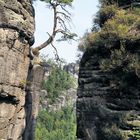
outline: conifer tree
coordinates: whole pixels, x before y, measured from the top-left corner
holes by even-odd
[[[65,41],[69,40],[74,39],[75,36],[78,36],[74,33],[72,33],[68,27],[70,26],[71,18],[71,14],[67,9],[72,6],[72,4],[73,0],[40,0],[46,2],[47,6],[52,10],[53,10],[53,24],[52,33],[48,33],[48,39],[40,45],[34,48],[36,49],[33,49],[33,54],[38,54],[38,50],[39,51],[44,48],[48,46],[49,45],[51,45],[55,50],[57,54],[57,50],[53,44],[53,42],[55,38],[59,33],[62,36],[57,40],[61,41]]]

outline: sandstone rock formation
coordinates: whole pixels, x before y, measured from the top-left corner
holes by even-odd
[[[34,10],[31,3],[31,0],[1,0],[0,3],[0,139],[9,140],[22,140],[20,139],[28,140],[32,140],[31,136],[29,136],[33,130],[33,123],[36,116],[36,112],[34,107],[39,89],[40,83],[43,73],[42,69],[38,65],[33,66],[31,63],[32,58],[30,52],[30,47],[34,42],[33,33],[34,35]],[[38,74],[34,73],[38,72]]]
[[[121,67],[113,71],[108,72],[101,69],[100,64],[101,60],[110,56],[109,50],[102,47],[98,47],[94,46],[94,47],[87,50],[84,55],[81,61],[80,67],[79,78],[78,96],[77,103],[77,137],[81,140],[132,140],[131,135],[130,135],[133,128],[140,128],[140,89],[139,84],[140,86],[140,81],[137,75],[133,72],[122,72]],[[117,79],[117,83],[113,82]],[[114,85],[117,84],[119,85]]]
[[[49,109],[51,111],[55,111],[53,112],[60,110],[64,107],[69,106],[74,106],[75,108],[76,100],[76,96],[77,98],[76,94],[77,92],[76,88],[71,88],[65,91],[62,91],[61,97],[60,95],[56,100],[55,103],[51,104],[50,105],[48,100],[50,99],[47,97],[47,92],[46,90],[42,90],[41,93],[40,98],[41,98],[43,99],[40,104],[40,108],[41,110],[44,109]]]

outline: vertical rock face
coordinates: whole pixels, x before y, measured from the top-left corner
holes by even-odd
[[[6,140],[10,139],[14,140],[25,139],[26,131],[27,127],[27,123],[31,124],[31,118],[33,121],[32,113],[33,115],[32,91],[37,90],[38,92],[39,84],[36,85],[35,75],[34,73],[36,70],[35,66],[29,68],[31,62],[30,57],[30,47],[33,43],[34,23],[34,11],[30,0],[0,0],[0,139]],[[36,90],[33,85],[34,83],[37,88]],[[32,89],[27,88],[29,85]],[[40,82],[40,77],[37,81]],[[43,73],[41,72],[41,77]],[[23,136],[24,133],[24,138]]]
[[[99,65],[102,59],[109,58],[110,54],[108,50],[103,47],[94,47],[87,50],[84,55],[81,61],[80,67],[79,78],[78,96],[77,103],[77,137],[81,140],[129,140],[131,139],[136,140],[133,138],[131,138],[131,131],[136,128],[140,128],[140,86],[139,88],[140,82],[138,76],[136,76],[135,72],[122,72],[121,68],[116,69],[115,71],[107,72],[101,69]],[[118,83],[122,83],[120,85],[116,86],[113,81],[117,78]]]
[[[26,89],[27,94],[26,97],[25,109],[26,113],[26,126],[24,131],[23,138],[25,140],[34,140],[34,137],[35,123],[38,112],[39,101],[40,87],[43,79],[44,73],[44,72],[43,68],[39,65],[34,64],[32,69],[29,70],[28,77],[28,81]]]

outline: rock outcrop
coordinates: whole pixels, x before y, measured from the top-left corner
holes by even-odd
[[[78,63],[70,63],[66,65],[64,65],[63,69],[67,72],[75,76],[76,77],[78,77],[79,65]]]
[[[139,139],[140,133],[140,76],[140,21],[140,17],[139,13],[140,9],[139,0],[100,0],[100,8],[95,18],[93,27],[91,32],[86,35],[85,41],[87,49],[84,54],[80,63],[78,95],[77,104],[77,137],[81,140],[135,140]],[[80,47],[86,47],[82,46],[80,43]]]
[[[33,130],[32,126],[36,116],[35,106],[35,102],[37,102],[36,97],[38,93],[41,79],[42,79],[43,72],[40,66],[34,65],[33,67],[31,59],[32,59],[30,52],[30,47],[34,42],[33,33],[34,35],[34,10],[31,3],[31,0],[1,0],[0,3],[0,139],[5,140],[22,140],[20,139],[28,140],[32,140],[31,136]]]
[[[96,47],[94,46],[86,51],[81,61],[80,67],[79,78],[78,96],[77,103],[77,137],[81,140],[129,140],[131,139],[136,140],[131,137],[131,133],[133,129],[140,129],[140,90],[139,83],[140,85],[140,80],[137,75],[133,72],[123,72],[122,67],[118,67],[118,68],[109,72],[101,69],[100,64],[101,60],[105,58],[109,58],[110,54],[109,50],[102,47]]]
[[[61,95],[59,96],[53,104],[49,104],[49,99],[47,95],[47,91],[46,90],[42,90],[41,93],[40,98],[44,100],[40,101],[40,107],[41,111],[43,109],[49,109],[51,111],[55,111],[60,110],[64,107],[69,106],[74,106],[75,109],[76,100],[76,96],[77,98],[76,93],[77,93],[76,86],[75,88],[71,88],[65,91],[62,91]]]

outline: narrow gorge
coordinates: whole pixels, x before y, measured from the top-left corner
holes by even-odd
[[[84,52],[79,67],[76,66],[75,73],[79,69],[78,85],[76,106],[77,124],[77,133],[76,135],[78,140],[140,140],[140,0],[99,0],[99,10],[96,15],[93,23],[91,31],[84,36],[84,41],[79,44],[79,48]],[[73,113],[73,108],[63,108],[70,101],[75,102],[75,89],[71,82],[73,82],[68,74],[68,68],[66,67],[64,72],[55,65],[54,74],[50,79],[45,79],[46,81],[44,89],[46,94],[42,95],[44,91],[40,92],[40,88],[44,77],[44,69],[38,57],[40,48],[42,49],[46,44],[51,44],[53,48],[55,48],[52,43],[56,34],[56,32],[63,33],[61,39],[64,40],[73,38],[76,34],[69,32],[70,30],[64,27],[68,32],[63,32],[63,30],[56,30],[56,23],[64,24],[61,16],[57,17],[56,14],[62,14],[68,21],[70,17],[60,11],[56,11],[58,5],[69,15],[65,7],[67,5],[71,5],[72,0],[57,0],[47,1],[54,11],[54,22],[55,20],[52,36],[49,33],[49,38],[46,42],[39,46],[39,49],[34,50],[34,55],[31,47],[34,43],[35,19],[35,12],[33,6],[32,0],[0,0],[0,84],[0,140],[35,140],[35,124],[38,113],[39,100],[39,96],[43,98],[41,107],[42,111],[39,115],[44,118],[46,123],[54,122],[50,125],[61,127],[61,123],[65,123],[65,131],[69,134],[61,134],[58,140],[75,139],[75,117],[69,113]],[[37,129],[38,132],[36,136],[39,140],[50,137],[55,138],[61,133],[56,130],[53,134],[53,129],[41,131],[40,127],[44,126],[44,122],[39,122]],[[54,96],[58,102],[49,107],[54,111],[50,116],[50,112],[44,117],[42,112],[47,110],[48,102],[54,103]],[[63,92],[65,86],[67,93],[58,96],[60,91]],[[55,111],[61,108],[65,109],[57,114]],[[55,116],[58,118],[57,123],[54,124]],[[64,96],[71,92],[70,97]],[[69,133],[70,128],[67,126],[71,126],[72,131]],[[47,89],[50,89],[50,96]],[[67,81],[69,77],[71,81]],[[63,118],[65,120],[58,121]],[[61,80],[62,85],[59,85]],[[48,121],[48,116],[51,121]],[[59,58],[56,53],[57,59]],[[63,104],[59,103],[63,101]]]

